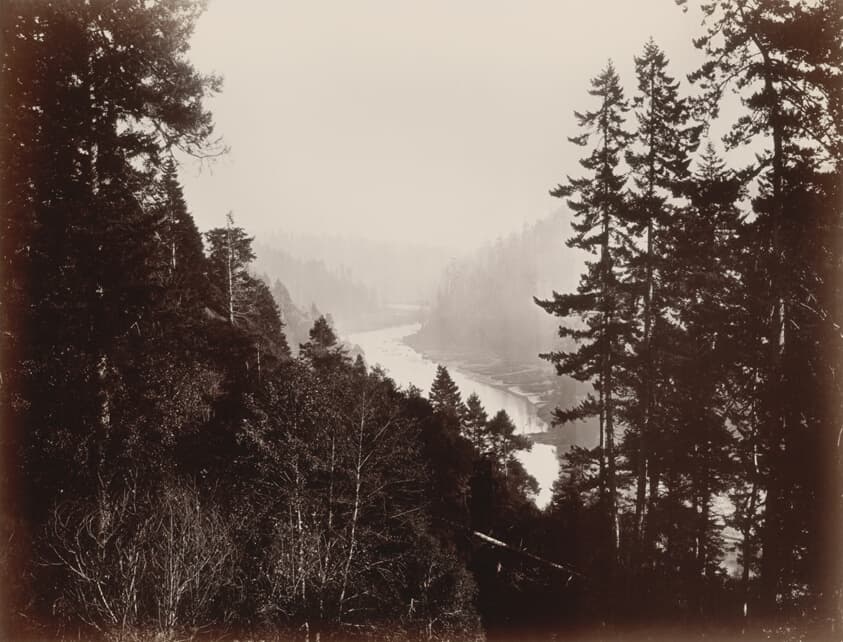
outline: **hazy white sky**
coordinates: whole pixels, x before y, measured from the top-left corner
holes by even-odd
[[[674,75],[681,80],[701,59],[690,40],[700,34],[699,15],[683,13],[672,0],[363,0],[345,1],[213,0],[198,25],[190,55],[199,69],[224,76],[224,92],[210,103],[220,133],[232,152],[209,167],[187,164],[181,172],[188,201],[201,230],[222,224],[229,208],[250,232],[339,233],[383,240],[470,247],[506,234],[552,211],[561,204],[546,193],[568,173],[578,175],[580,150],[566,140],[577,132],[572,111],[592,108],[588,83],[612,57],[630,96],[634,91],[633,60],[651,35],[670,57]]]

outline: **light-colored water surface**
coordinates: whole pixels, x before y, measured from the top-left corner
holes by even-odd
[[[347,338],[348,342],[361,346],[369,366],[380,365],[395,382],[404,387],[414,385],[427,394],[435,376],[437,363],[428,359],[403,342],[404,338],[418,331],[420,324],[416,323],[351,334]],[[513,390],[491,385],[449,363],[444,363],[461,392],[464,400],[473,392],[477,394],[490,417],[500,409],[506,410],[520,434],[545,431],[547,424],[537,416],[536,407],[525,395]],[[530,451],[520,451],[517,456],[527,470],[539,482],[540,490],[534,501],[540,507],[546,506],[550,502],[552,485],[559,474],[559,466],[554,445],[534,444]]]

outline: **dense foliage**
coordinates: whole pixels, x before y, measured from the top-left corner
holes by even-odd
[[[512,455],[519,442],[506,415],[474,425],[472,435],[490,434],[477,449],[465,436],[462,415],[396,386],[384,373],[351,359],[326,318],[317,314],[294,359],[272,291],[250,271],[253,239],[228,215],[224,225],[200,235],[184,201],[175,158],[180,154],[207,155],[219,151],[203,101],[220,83],[197,74],[184,57],[199,6],[185,0],[2,4],[3,45],[2,184],[5,198],[2,237],[2,337],[4,633],[27,637],[177,638],[236,632],[257,636],[420,637],[481,637],[476,574],[498,564],[495,554],[478,557],[470,535],[480,522],[495,536],[536,513],[527,496],[536,486]],[[286,311],[296,310],[282,283],[274,288]]]
[[[572,349],[547,354],[559,372],[591,381],[596,394],[556,413],[561,425],[593,412],[600,415],[601,444],[593,450],[573,449],[558,485],[554,509],[574,537],[590,536],[599,549],[587,566],[595,579],[594,599],[599,619],[622,626],[642,621],[728,627],[720,631],[829,636],[841,623],[841,462],[839,432],[842,397],[838,369],[841,357],[841,194],[840,96],[843,83],[840,3],[730,0],[703,4],[706,32],[696,43],[708,59],[689,79],[699,90],[695,97],[683,97],[663,54],[651,40],[635,60],[639,92],[633,97],[634,121],[625,114],[626,105],[611,64],[593,82],[596,110],[576,115],[584,134],[571,141],[588,147],[583,178],[571,178],[550,193],[566,198],[575,215],[576,236],[568,242],[596,254],[575,292],[536,302],[563,320],[559,332],[578,341]],[[751,142],[764,151],[749,168],[731,168],[710,142],[697,152],[700,134],[717,117],[721,98],[731,88],[741,96],[745,110],[724,139],[727,151]],[[572,519],[586,511],[590,521]]]
[[[594,389],[554,415],[560,424],[596,417],[601,436],[597,448],[571,448],[550,507],[542,514],[531,501],[538,488],[515,455],[530,446],[505,412],[484,408],[476,394],[465,399],[445,367],[440,365],[427,399],[415,387],[406,390],[342,346],[328,316],[299,310],[280,281],[271,288],[252,271],[253,238],[229,215],[222,226],[200,235],[181,192],[177,159],[221,152],[204,99],[220,89],[219,79],[199,75],[186,59],[187,43],[202,6],[190,0],[0,3],[3,105],[0,123],[0,186],[3,196],[0,311],[2,462],[2,631],[5,638],[174,639],[228,636],[267,639],[461,639],[548,634],[578,638],[596,629],[613,635],[640,625],[686,636],[689,624],[706,635],[826,636],[841,627],[841,478],[843,257],[840,180],[843,146],[841,8],[836,1],[724,0],[704,5],[706,62],[692,77],[698,94],[683,96],[663,53],[650,41],[636,60],[637,92],[628,99],[611,63],[592,83],[593,110],[576,114],[584,173],[553,189],[575,213],[571,245],[593,257],[574,292],[555,294],[540,306],[562,319],[558,341],[546,355],[558,372]],[[700,142],[729,86],[743,97],[746,111],[727,136],[724,153]],[[725,152],[753,140],[766,151],[748,168],[730,168]],[[297,327],[290,347],[281,309]],[[469,300],[474,315],[488,314],[482,298]],[[508,334],[515,323],[502,318],[493,336]]]

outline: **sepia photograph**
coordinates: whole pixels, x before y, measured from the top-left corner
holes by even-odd
[[[816,0],[0,0],[0,640],[28,642],[528,642],[843,641],[843,1]]]

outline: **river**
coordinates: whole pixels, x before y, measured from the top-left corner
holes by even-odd
[[[435,377],[437,364],[404,343],[403,339],[419,330],[420,324],[414,323],[349,334],[345,340],[361,347],[369,365],[380,365],[395,382],[403,387],[408,387],[411,383],[427,393]],[[526,396],[506,387],[497,385],[469,372],[461,371],[459,367],[445,362],[450,373],[465,399],[473,392],[477,394],[490,417],[499,410],[504,409],[512,420],[520,434],[526,435],[547,430],[547,423],[538,417],[535,406]],[[526,469],[539,483],[540,489],[534,500],[538,507],[543,508],[550,502],[553,484],[559,475],[559,465],[555,446],[535,443],[530,451],[519,451],[517,456]]]

